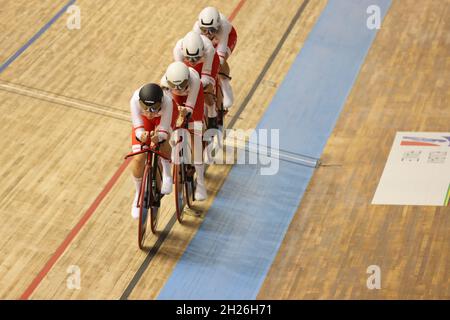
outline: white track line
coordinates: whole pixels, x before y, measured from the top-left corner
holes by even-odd
[[[73,107],[98,114],[103,114],[112,116],[119,119],[130,120],[129,116],[124,113],[108,110],[96,106],[78,102],[73,99],[66,98],[53,94],[41,92],[36,89],[32,90],[15,85],[12,85],[0,82],[0,89],[9,92],[23,95],[55,103]],[[266,154],[265,155],[273,158],[275,157],[282,160],[287,159],[295,162],[304,163],[316,167],[320,161],[307,158],[296,157],[286,153],[277,149],[273,149],[269,146],[251,143],[234,137],[237,143],[233,141],[229,141],[231,137],[225,139],[223,144],[228,147],[237,148],[250,152],[260,154],[260,148],[264,148],[269,152],[270,150],[270,155]]]
[[[99,114],[109,115],[115,118],[126,120],[130,120],[130,118],[125,111],[123,113],[109,110],[96,106],[78,102],[74,99],[70,99],[59,96],[55,94],[44,93],[37,90],[32,90],[17,86],[3,83],[0,83],[0,89],[9,92],[24,95],[30,97],[68,106],[70,106],[86,111],[93,112]]]
[[[313,167],[317,168],[320,164],[320,160],[313,160],[308,157],[302,158],[300,154],[296,157],[289,154],[278,149],[271,148],[270,146],[263,145],[251,143],[244,140],[233,137],[227,137],[223,143],[224,146],[232,148],[235,148],[262,155],[272,158],[277,158],[281,160],[289,160],[301,164],[306,164]],[[261,152],[261,147],[266,149],[264,153]],[[235,139],[236,143],[233,141]]]

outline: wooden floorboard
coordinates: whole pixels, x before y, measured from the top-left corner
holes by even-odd
[[[372,46],[338,122],[327,144],[322,157],[323,163],[330,166],[318,168],[311,181],[258,297],[265,299],[448,299],[450,295],[450,209],[446,207],[398,206],[374,206],[370,204],[397,131],[423,131],[448,132],[450,116],[449,103],[450,66],[448,37],[450,1],[415,1],[394,1]],[[371,264],[381,267],[381,290],[368,290],[366,283],[368,276],[366,270]]]

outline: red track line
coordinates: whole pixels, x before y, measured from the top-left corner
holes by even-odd
[[[91,205],[84,214],[80,220],[74,228],[70,232],[66,238],[56,250],[36,277],[33,281],[20,297],[23,300],[28,299],[33,292],[41,282],[51,269],[70,244],[75,237],[90,218],[102,201],[106,196],[112,188],[126,168],[130,162],[129,160],[125,160],[115,173]]]
[[[70,232],[66,238],[56,250],[48,261],[32,282],[20,297],[21,300],[29,299],[31,295],[58,260],[79,232],[90,218],[103,200],[123,173],[130,162],[128,159],[121,165],[110,180],[85,213],[77,224]],[[247,0],[241,0],[229,16],[229,21],[232,21],[236,16],[246,1]]]
[[[247,0],[241,0],[235,8],[230,15],[228,19],[229,19],[230,23],[235,18],[238,13],[239,12],[246,1]]]

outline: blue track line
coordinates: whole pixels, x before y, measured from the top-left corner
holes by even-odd
[[[16,52],[9,58],[0,67],[0,74],[12,63],[29,47],[44,33],[65,13],[68,8],[76,2],[76,0],[70,0],[49,22],[45,25],[30,39]]]
[[[278,174],[271,176],[261,175],[259,165],[235,165],[215,199],[204,221],[175,268],[157,299],[255,299],[262,285],[315,169],[280,161]],[[384,18],[392,0],[330,0],[324,10],[257,128],[280,130],[280,148],[287,151],[319,158],[351,90],[377,31],[366,28],[367,8],[371,5],[378,5]]]

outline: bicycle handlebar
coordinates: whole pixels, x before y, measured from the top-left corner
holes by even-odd
[[[171,159],[157,150],[153,148],[147,148],[149,149],[140,150],[140,151],[127,154],[124,159],[129,159],[127,158],[132,157],[141,154],[145,153],[150,152],[154,153],[158,155],[164,159],[169,161],[170,163],[171,161]]]
[[[126,155],[124,159],[127,159],[134,156],[145,153],[150,152],[154,153],[158,155],[164,159],[170,161],[171,163],[171,159],[154,148],[149,148],[147,149],[141,150],[137,152],[133,152]],[[192,113],[188,113],[185,117],[182,128],[183,127],[186,129],[188,129],[189,125],[189,121],[192,115]]]

